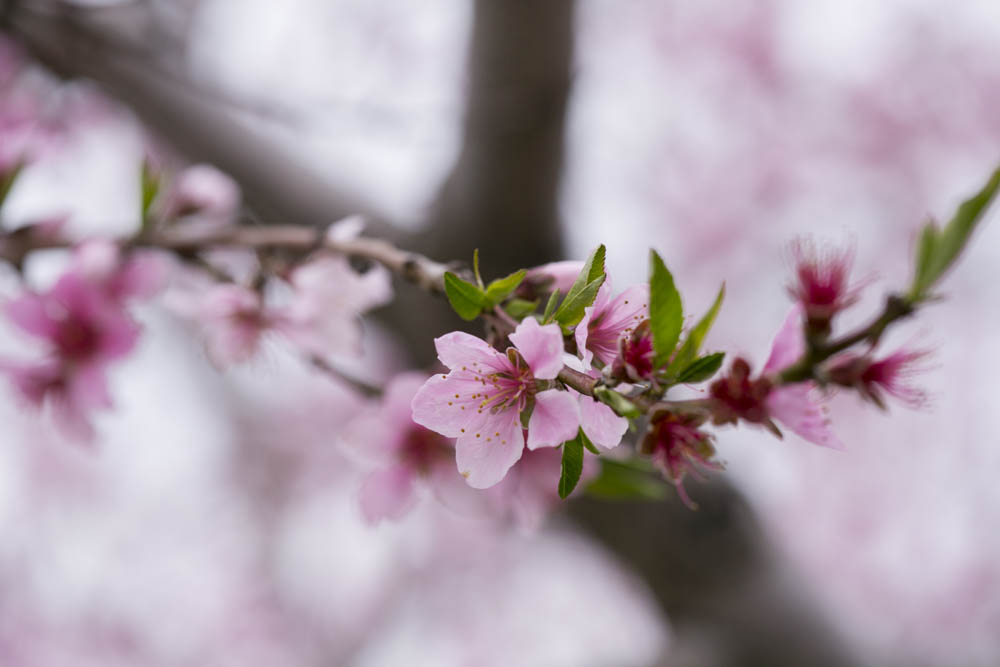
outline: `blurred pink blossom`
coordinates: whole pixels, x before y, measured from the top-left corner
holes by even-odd
[[[126,296],[148,296],[154,281],[151,277],[156,270],[143,258],[133,258],[123,261],[99,241],[76,254],[73,266],[48,291],[27,293],[9,302],[5,309],[9,319],[24,332],[43,341],[46,357],[36,363],[5,362],[4,368],[23,397],[38,408],[49,402],[58,420],[72,435],[86,440],[94,435],[87,416],[96,409],[112,407],[104,371],[110,363],[126,357],[134,349],[139,333],[139,326],[123,309]]]
[[[188,167],[179,173],[164,195],[161,213],[162,217],[167,220],[187,216],[196,216],[210,222],[229,222],[235,215],[240,204],[240,189],[231,177],[211,165],[199,164]]]
[[[448,506],[460,510],[464,500],[475,501],[469,488],[456,470],[454,444],[448,439],[413,422],[411,404],[415,394],[428,378],[422,373],[403,373],[395,377],[388,385],[380,404],[354,418],[342,438],[349,453],[375,467],[363,481],[360,498],[362,513],[367,521],[374,524],[384,519],[396,520],[406,514],[417,501],[417,486],[426,485]]]
[[[928,358],[929,351],[922,350],[901,349],[877,361],[868,355],[848,355],[835,362],[830,371],[831,380],[840,385],[856,389],[864,399],[884,408],[883,392],[893,396],[910,407],[919,407],[926,403],[926,392],[910,384],[910,378],[922,370],[918,363]]]

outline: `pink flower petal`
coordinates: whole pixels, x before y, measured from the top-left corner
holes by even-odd
[[[528,270],[527,278],[547,278],[553,281],[549,287],[552,290],[557,290],[565,294],[573,285],[583,267],[584,262],[576,260],[569,260],[549,263]]]
[[[584,315],[580,322],[576,326],[574,334],[578,352],[587,370],[591,367],[594,355],[587,345],[588,343],[590,324],[594,310],[594,306],[585,307]]]
[[[776,388],[767,396],[766,403],[768,413],[778,420],[788,428],[803,438],[818,445],[840,450],[846,449],[834,433],[827,418],[818,402],[811,396],[813,389],[811,383],[803,383]]]
[[[448,376],[436,375],[432,377],[418,390],[411,403],[412,417],[414,422],[448,437],[458,437],[471,433],[489,417],[490,412],[481,408],[483,398],[479,392],[483,389],[481,382],[471,375],[454,372]]]
[[[13,323],[27,333],[42,338],[54,338],[58,330],[58,325],[47,309],[46,300],[35,294],[27,293],[9,302],[6,306],[6,313]]]
[[[578,400],[581,418],[581,426],[589,439],[596,445],[605,449],[611,449],[617,447],[628,428],[628,420],[619,416],[608,406],[587,396],[581,395]]]
[[[523,433],[519,416],[513,411],[507,411],[495,415],[491,415],[479,430],[465,434],[456,440],[456,460],[459,471],[472,488],[489,488],[503,479],[507,472],[521,457],[524,447]]]
[[[776,335],[773,341],[769,357],[764,367],[765,372],[779,371],[793,364],[801,357],[805,350],[805,345],[802,328],[802,308],[796,304],[790,311]]]
[[[535,405],[529,421],[527,447],[532,450],[542,447],[555,447],[575,437],[580,423],[580,411],[576,399],[567,391],[552,389],[538,393],[535,397]]]
[[[471,368],[477,365],[493,370],[506,370],[510,365],[507,359],[481,339],[464,332],[451,332],[434,340],[439,360],[448,368],[454,370],[461,370],[463,366]]]
[[[362,513],[368,523],[375,524],[384,519],[396,520],[405,515],[414,505],[416,498],[414,492],[414,472],[408,467],[400,465],[372,472],[363,482],[360,495]]]
[[[524,319],[510,336],[511,341],[529,365],[535,378],[540,379],[554,379],[562,368],[563,344],[562,332],[557,324],[540,325],[532,316]]]

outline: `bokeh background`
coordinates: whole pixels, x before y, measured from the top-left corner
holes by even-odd
[[[140,350],[111,379],[117,409],[98,420],[100,440],[92,450],[74,446],[0,388],[0,663],[12,665],[995,665],[1000,659],[1000,429],[995,422],[1000,314],[994,287],[1000,279],[1000,221],[994,211],[943,288],[947,298],[890,335],[886,348],[906,343],[934,350],[920,383],[931,395],[926,408],[880,413],[846,395],[833,398],[832,415],[846,453],[744,429],[719,432],[727,473],[688,488],[703,508],[691,513],[673,497],[659,504],[575,500],[533,533],[457,517],[429,500],[402,522],[366,526],[357,505],[361,472],[336,448],[337,435],[365,398],[310,371],[277,342],[252,363],[221,373],[210,365],[189,325],[155,301],[139,311],[146,330]],[[75,234],[126,233],[135,230],[139,166],[150,145],[183,161],[213,163],[240,183],[247,212],[259,222],[318,224],[361,211],[374,230],[442,259],[465,259],[479,246],[488,273],[584,254],[607,243],[611,276],[620,287],[643,279],[649,246],[665,256],[691,312],[703,311],[724,279],[728,297],[708,345],[761,361],[788,307],[789,241],[800,234],[855,247],[855,273],[873,282],[844,323],[859,322],[910,277],[915,232],[928,216],[944,219],[983,182],[1000,157],[1000,8],[990,1],[614,2],[287,0],[6,1],[1,3],[5,58],[25,58],[27,86],[42,96],[62,139],[24,172],[2,213],[8,228],[65,213]],[[455,326],[442,304],[400,285],[396,303],[366,325],[366,355],[356,370],[373,379],[432,361],[431,336]],[[63,257],[33,258],[27,273],[40,284],[50,279]],[[4,328],[0,351],[16,356],[21,340]],[[13,273],[3,270],[4,295],[17,291]]]

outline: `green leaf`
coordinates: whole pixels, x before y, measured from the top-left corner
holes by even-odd
[[[594,397],[611,408],[620,416],[628,418],[636,418],[640,416],[641,412],[637,406],[618,392],[606,386],[598,385],[593,391]]]
[[[592,453],[599,456],[601,453],[581,428],[578,433],[578,437],[581,438],[583,446]]]
[[[583,467],[583,450],[584,446],[580,436],[579,430],[577,436],[563,444],[561,476],[559,480],[558,491],[560,498],[565,499],[571,494],[579,481]]]
[[[568,294],[554,315],[554,319],[565,329],[572,327],[579,323],[585,314],[585,309],[594,303],[598,292],[604,281],[604,275],[590,283],[582,290],[574,294]]]
[[[560,294],[559,290],[554,290],[550,295],[543,314],[542,324],[546,324],[550,322],[554,314],[555,310]]]
[[[0,206],[2,206],[16,181],[23,169],[23,163],[18,163],[0,174]]]
[[[700,347],[712,325],[719,311],[725,295],[725,284],[723,283],[713,304],[709,310],[695,326],[691,329],[667,370],[668,376],[672,376],[687,368],[697,357]]]
[[[527,273],[526,269],[522,269],[505,277],[492,281],[486,289],[486,300],[491,305],[495,305],[500,303],[512,292],[520,285]]]
[[[559,308],[555,313],[554,318],[565,328],[571,327],[578,323],[584,314],[584,309],[592,304],[596,298],[597,292],[605,279],[605,260],[606,250],[603,244],[595,249],[588,258]]]
[[[635,499],[662,500],[669,495],[669,485],[655,472],[655,468],[643,459],[620,460],[607,458],[601,458],[601,470],[598,476],[587,485],[586,490],[588,494],[602,498],[622,500]]]
[[[450,272],[446,272],[444,278],[446,295],[453,308],[460,317],[467,321],[474,320],[481,312],[485,304],[485,294],[476,286],[462,279]]]
[[[680,295],[676,288],[671,274],[655,250],[650,250],[650,322],[655,353],[654,366],[662,366],[670,357],[678,342],[683,324],[683,313]]]
[[[481,277],[479,265],[479,249],[475,247],[473,255],[473,270],[476,283],[480,290],[484,289],[484,285],[483,281]]]
[[[939,230],[933,222],[928,223],[922,231],[918,244],[914,280],[909,293],[910,300],[914,302],[928,298],[930,289],[954,263],[966,245],[973,231],[1000,188],[1000,169],[996,169],[981,190],[972,197],[962,203],[951,220],[944,228]]]
[[[506,303],[504,308],[508,314],[515,319],[519,320],[530,314],[534,313],[537,309],[539,304],[539,300],[529,301],[515,298]]]
[[[680,383],[695,383],[702,382],[709,379],[718,371],[722,364],[725,356],[725,352],[717,352],[699,358],[692,362],[679,373],[677,380]]]

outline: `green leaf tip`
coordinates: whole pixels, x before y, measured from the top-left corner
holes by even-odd
[[[446,296],[456,313],[464,320],[470,321],[478,317],[486,304],[485,295],[477,286],[462,279],[450,272],[445,272],[444,279]]]
[[[908,296],[910,303],[916,303],[931,298],[930,291],[941,277],[951,268],[965,247],[972,233],[1000,189],[1000,168],[997,168],[981,190],[961,204],[948,224],[939,229],[933,221],[928,222],[921,231],[917,246],[914,277]]]
[[[683,324],[683,309],[680,295],[674,283],[673,277],[656,250],[650,250],[650,323],[655,354],[654,366],[661,366],[669,360],[679,340]]]

